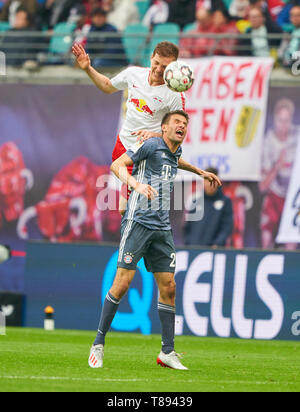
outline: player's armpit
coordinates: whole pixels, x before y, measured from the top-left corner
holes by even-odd
[[[118,173],[119,175],[119,169],[125,167],[127,171],[127,167],[129,166],[133,166],[133,162],[131,158],[125,153],[117,159],[112,163],[111,168],[110,168],[113,173],[117,175]]]

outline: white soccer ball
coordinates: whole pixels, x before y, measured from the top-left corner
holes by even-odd
[[[164,80],[169,89],[175,92],[184,92],[191,88],[194,82],[194,76],[193,69],[189,65],[182,61],[175,61],[170,63],[165,70],[164,75]]]

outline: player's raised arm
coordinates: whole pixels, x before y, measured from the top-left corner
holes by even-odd
[[[151,186],[137,181],[128,171],[127,167],[133,165],[132,159],[125,153],[115,161],[111,164],[111,170],[122,182],[131,187],[136,191],[144,196],[149,199],[153,199],[158,196],[158,192]]]
[[[180,158],[178,162],[178,168],[182,170],[188,171],[203,177],[205,179],[209,181],[213,186],[217,185],[218,186],[222,186],[222,182],[221,181],[215,174],[208,172],[207,172],[192,165],[181,158]]]
[[[79,67],[87,73],[87,74],[97,87],[103,92],[107,94],[111,94],[116,92],[120,90],[113,87],[109,78],[103,75],[93,68],[89,57],[82,45],[77,44],[72,45],[72,52],[75,57]]]

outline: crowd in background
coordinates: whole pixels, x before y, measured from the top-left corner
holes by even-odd
[[[58,23],[67,22],[76,26],[74,31],[76,40],[93,52],[95,48],[99,51],[99,39],[91,34],[98,33],[119,33],[120,36],[109,36],[109,47],[105,47],[105,36],[101,37],[106,55],[119,54],[113,59],[98,59],[95,65],[113,65],[118,66],[126,64],[125,54],[122,47],[121,34],[130,24],[141,23],[152,30],[159,24],[168,23],[176,23],[180,28],[181,32],[187,34],[180,40],[181,57],[197,57],[207,55],[242,55],[265,56],[275,54],[287,66],[291,64],[291,60],[294,53],[300,51],[300,0],[270,0],[266,1],[258,0],[152,0],[148,1],[147,9],[141,14],[140,7],[145,0],[5,0],[0,1],[0,22],[7,22],[9,26],[5,39],[1,44],[1,51],[9,43],[22,43],[17,54],[26,52],[24,45],[24,39],[18,39],[14,36],[9,36],[12,32],[29,31],[40,31],[50,36]],[[35,46],[45,42],[45,36],[41,39],[33,38]],[[232,34],[216,41],[214,35],[225,34]],[[282,40],[283,33],[290,33],[286,40]],[[207,36],[198,36],[203,32]],[[246,33],[250,36],[238,36]],[[14,63],[13,58],[10,63]]]
[[[257,0],[217,0],[213,1],[205,0],[197,0],[196,5],[196,23],[194,28],[187,32],[194,35],[202,33],[211,34],[234,34],[214,43],[214,38],[200,36],[192,38],[183,39],[181,43],[182,57],[195,57],[207,55],[216,44],[213,55],[250,55],[258,57],[271,56],[279,59],[287,66],[291,65],[294,53],[300,51],[300,0],[296,0],[285,2],[281,0],[271,0],[267,1]],[[283,41],[284,33],[291,33],[291,37]],[[248,34],[248,36],[237,36],[240,34]]]

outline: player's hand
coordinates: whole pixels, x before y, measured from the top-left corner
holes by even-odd
[[[221,181],[215,174],[208,172],[204,172],[204,174],[202,175],[204,179],[208,180],[210,182],[211,186],[216,187],[220,187],[222,186],[222,182]]]
[[[72,52],[73,54],[76,58],[77,63],[82,70],[86,70],[91,66],[91,62],[89,56],[81,45],[75,43],[72,47]]]
[[[132,134],[133,136],[137,136],[137,139],[138,143],[142,143],[149,139],[153,137],[157,137],[157,133],[152,132],[150,131],[144,130],[140,130],[136,132],[133,132]]]
[[[150,200],[154,200],[157,195],[158,197],[158,192],[151,186],[146,184],[138,183],[135,189],[135,191],[136,191],[146,197],[146,198]]]

